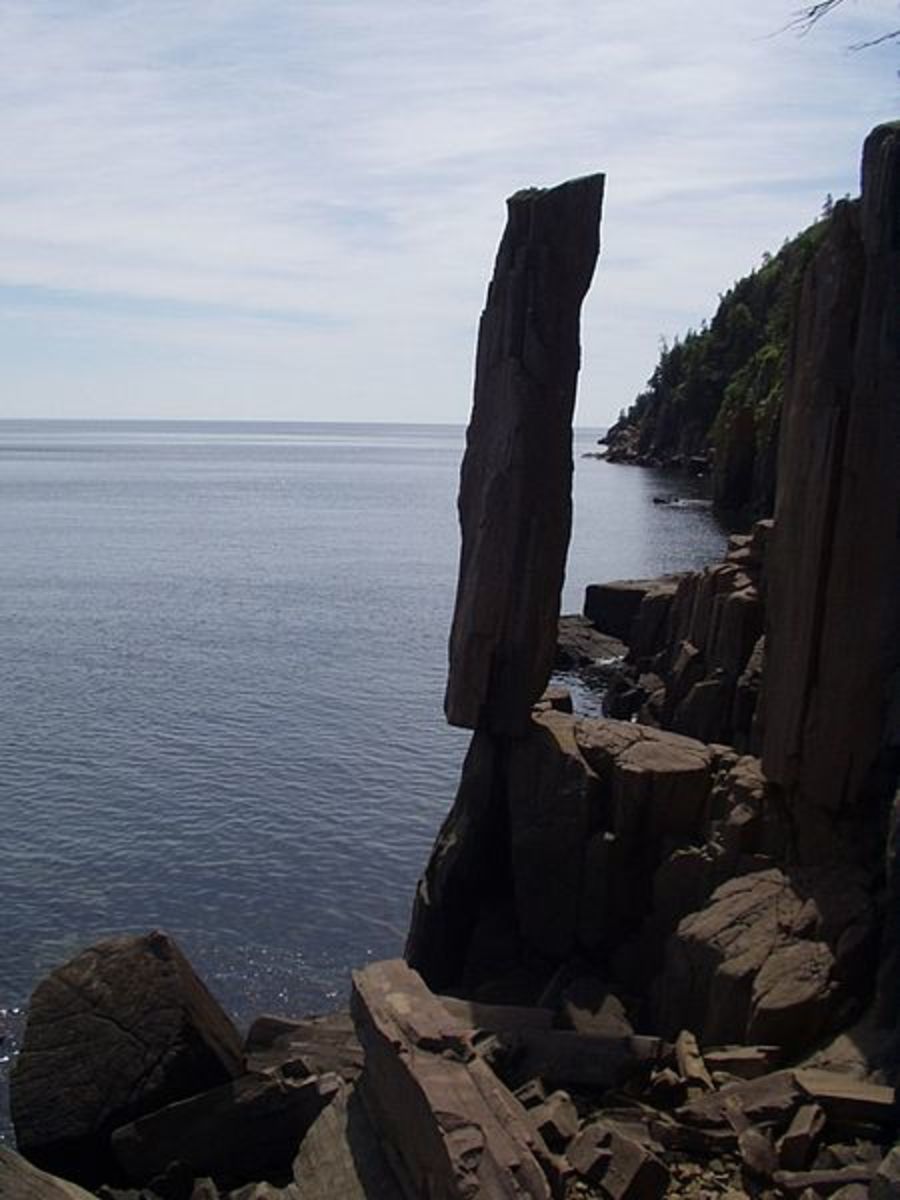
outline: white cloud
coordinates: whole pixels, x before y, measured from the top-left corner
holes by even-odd
[[[842,47],[881,30],[885,4],[849,4],[807,38],[771,35],[789,19],[791,0],[714,7],[695,0],[542,0],[177,0],[4,0],[0,5],[0,124],[5,152],[0,184],[1,371],[0,416],[44,413],[149,415],[176,407],[183,415],[465,420],[475,326],[510,191],[599,169],[609,172],[601,265],[585,314],[581,418],[601,424],[632,397],[653,366],[658,340],[709,314],[719,291],[817,213],[824,195],[853,189],[861,138],[895,103],[892,48],[849,56]]]

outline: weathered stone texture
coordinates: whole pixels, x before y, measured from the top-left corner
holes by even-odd
[[[889,723],[889,683],[900,661],[900,367],[900,124],[878,127],[865,142],[861,202],[837,205],[829,234],[807,272],[797,320],[782,429],[781,480],[770,561],[763,764],[767,775],[790,792],[800,853],[806,861],[859,854],[860,812],[878,756],[900,744],[900,731]]]
[[[550,1187],[538,1159],[549,1159],[550,1153],[526,1111],[472,1051],[466,1031],[426,989],[418,975],[400,961],[375,964],[354,974],[351,1007],[367,1062],[360,1084],[364,1102],[383,1140],[403,1166],[411,1194],[427,1195],[435,1200],[458,1200],[477,1195],[540,1200],[550,1200]]]
[[[704,1042],[754,1041],[788,1047],[795,1051],[809,1045],[850,1014],[848,1006],[861,974],[870,978],[874,909],[863,875],[849,870],[809,869],[788,875],[775,868],[733,878],[720,886],[703,909],[684,918],[669,941],[664,969],[656,983],[658,1015],[663,1032],[673,1033],[691,1022]]]
[[[531,707],[545,689],[554,660],[560,594],[571,523],[571,424],[580,358],[579,309],[591,280],[598,251],[604,177],[597,174],[546,190],[532,189],[515,194],[508,202],[508,222],[500,245],[479,332],[473,407],[461,477],[459,503],[462,543],[457,597],[450,642],[450,665],[445,707],[449,722],[471,728],[485,727],[498,734],[519,735],[527,728]]]
[[[491,899],[509,889],[509,858],[505,795],[500,767],[501,748],[487,733],[479,731],[473,738],[463,768],[456,799],[439,832],[424,873],[417,888],[405,953],[406,960],[438,991],[461,979],[475,924]]]
[[[241,1036],[197,976],[177,946],[166,934],[156,932],[140,937],[119,937],[96,944],[51,973],[35,990],[29,1006],[24,1044],[11,1078],[11,1109],[19,1147],[31,1160],[54,1171],[58,1163],[66,1176],[91,1185],[108,1160],[108,1137],[115,1127],[168,1103],[229,1080],[240,1072]]]

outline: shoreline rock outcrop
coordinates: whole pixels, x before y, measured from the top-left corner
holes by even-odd
[[[897,790],[900,622],[900,405],[897,213],[900,209],[900,131],[889,125],[870,134],[863,156],[862,200],[838,205],[808,269],[798,308],[779,451],[784,461],[776,517],[731,540],[726,562],[670,580],[617,583],[590,589],[584,611],[602,633],[628,641],[632,681],[611,700],[644,725],[567,716],[544,703],[524,734],[492,739],[490,772],[466,765],[458,798],[417,895],[407,954],[429,981],[486,999],[535,1002],[559,971],[586,970],[614,991],[637,998],[642,1028],[669,1036],[686,1025],[707,1038],[765,1040],[799,1053],[851,1023],[872,1000],[880,960],[883,993],[897,994],[885,905],[884,854],[890,805]],[[444,907],[450,895],[465,895],[463,908]],[[442,956],[452,926],[452,954]]]

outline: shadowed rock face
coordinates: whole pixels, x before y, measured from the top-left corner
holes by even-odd
[[[473,407],[461,477],[459,504],[462,544],[458,590],[450,643],[450,664],[445,710],[451,724],[519,737],[527,730],[530,710],[546,686],[554,661],[560,595],[571,524],[571,427],[580,357],[579,312],[597,260],[604,177],[596,174],[546,190],[532,189],[515,194],[508,202],[508,217],[480,325]]]
[[[123,936],[97,943],[55,970],[36,989],[30,1001],[24,1043],[11,1078],[11,1108],[19,1149],[38,1165],[88,1185],[118,1176],[109,1151],[109,1136],[117,1126],[174,1101],[227,1082],[240,1073],[241,1035],[201,982],[173,939],[159,931],[140,937]]]
[[[900,661],[900,225],[900,124],[875,128],[864,146],[861,202],[838,206],[830,233],[807,273],[797,322],[781,442],[782,471],[770,565],[763,763],[767,776],[784,787],[791,799],[800,857],[805,861],[859,855],[860,802],[871,798],[873,767],[900,744],[896,713],[890,717],[890,689]]]

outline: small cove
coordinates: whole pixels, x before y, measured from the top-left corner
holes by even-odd
[[[5,835],[0,877],[5,933],[0,995],[0,1057],[14,1049],[22,1007],[39,976],[83,945],[111,933],[164,927],[178,939],[200,973],[240,1023],[262,1011],[300,1012],[325,1009],[342,995],[350,965],[400,953],[415,880],[453,793],[469,735],[446,727],[441,708],[458,547],[455,499],[464,432],[458,427],[177,423],[0,422],[0,630],[5,668],[0,688],[0,813]],[[673,492],[671,477],[580,456],[595,447],[596,431],[578,431],[575,454],[575,521],[562,608],[577,611],[587,582],[658,574],[702,565],[717,556],[725,539],[708,510],[654,505],[652,497]]]

